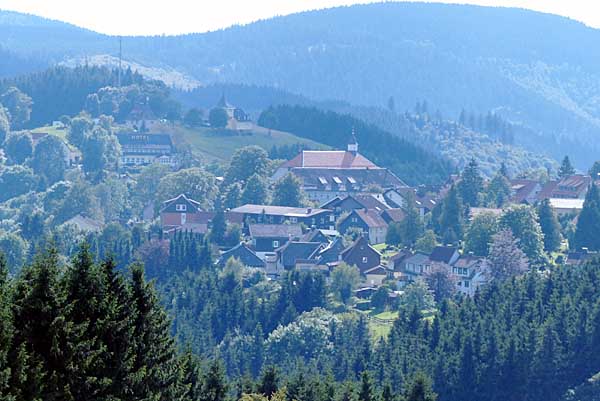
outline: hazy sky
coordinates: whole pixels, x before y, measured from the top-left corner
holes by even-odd
[[[299,11],[359,3],[376,2],[372,0],[353,1],[349,0],[0,0],[0,8],[30,13],[54,19],[65,21],[103,33],[128,35],[133,34],[172,34],[209,31],[240,23],[248,23],[258,19],[287,14]],[[465,0],[445,1],[441,2],[478,4],[483,5],[520,7],[562,15],[581,21],[590,26],[600,28],[600,2],[596,0]]]

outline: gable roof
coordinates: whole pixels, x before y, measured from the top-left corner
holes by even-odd
[[[298,260],[306,260],[313,259],[314,253],[322,248],[322,244],[317,242],[310,242],[290,241],[275,251],[279,256],[284,267],[293,267]]]
[[[457,251],[457,249],[453,247],[441,246],[436,246],[433,250],[429,257],[430,260],[434,262],[449,263]]]
[[[352,256],[356,252],[366,249],[372,252],[377,254],[381,257],[380,253],[368,243],[368,239],[364,236],[360,236],[354,243],[342,251],[341,256],[343,260],[346,260]]]
[[[534,191],[541,190],[541,186],[539,186],[539,182],[534,180],[524,179],[511,179],[510,181],[511,187],[512,192],[513,190],[512,202],[517,203],[523,203],[532,195]]]
[[[249,230],[250,236],[254,238],[298,238],[302,236],[302,229],[300,225],[296,224],[249,224]]]
[[[341,224],[350,218],[356,216],[362,220],[369,228],[380,228],[387,227],[388,224],[386,222],[381,216],[379,212],[372,210],[359,209],[353,211],[343,219],[340,223]]]
[[[181,194],[176,197],[165,201],[164,200],[161,210],[160,209],[161,212],[173,204],[179,202],[185,202],[191,205],[196,209],[195,212],[197,212],[202,211],[201,204],[193,199],[189,198],[184,194]]]
[[[360,154],[347,151],[332,150],[318,151],[303,150],[302,152],[292,159],[282,164],[282,168],[350,168],[354,169],[377,168],[375,164]]]
[[[73,225],[77,227],[80,231],[89,232],[97,232],[101,231],[103,227],[102,223],[98,221],[81,215],[80,213],[63,223],[63,225]]]
[[[406,214],[403,209],[399,208],[395,208],[393,209],[388,209],[384,211],[383,212],[381,216],[387,223],[394,222],[399,222],[403,220],[406,216]]]
[[[241,243],[236,246],[222,254],[217,262],[218,266],[219,265],[223,267],[230,258],[234,257],[240,260],[245,266],[263,268],[265,267],[265,262],[259,258],[256,254],[243,243]]]
[[[362,274],[368,275],[366,274],[377,275],[387,275],[388,271],[388,270],[385,266],[381,265],[379,265],[364,271],[364,273]]]

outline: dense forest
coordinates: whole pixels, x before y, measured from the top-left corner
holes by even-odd
[[[599,371],[596,359],[588,357],[600,351],[600,305],[593,291],[600,283],[600,265],[596,261],[581,268],[561,269],[545,275],[533,272],[521,277],[492,285],[475,298],[444,300],[435,316],[425,316],[413,305],[404,306],[387,339],[371,342],[365,318],[355,314],[332,314],[327,296],[328,288],[320,276],[301,272],[270,289],[264,278],[247,276],[232,262],[221,271],[201,265],[165,281],[164,298],[173,318],[175,338],[170,335],[170,325],[153,285],[145,281],[142,266],[133,264],[126,275],[110,259],[95,263],[93,254],[84,246],[67,264],[51,249],[40,254],[15,277],[8,277],[4,260],[0,258],[0,369],[3,373],[0,383],[0,394],[17,399],[65,399],[127,399],[176,397],[186,400],[223,400],[254,392],[270,396],[280,388],[288,399],[327,400],[336,397],[364,400],[408,396],[415,386],[428,386],[420,371],[433,378],[433,388],[442,400],[562,400],[562,396]],[[190,346],[204,357],[198,358],[189,353]],[[585,395],[585,385],[576,390]]]

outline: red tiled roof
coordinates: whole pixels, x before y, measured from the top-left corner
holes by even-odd
[[[289,161],[283,164],[282,167],[289,168],[297,167],[298,168],[376,168],[377,166],[360,154],[346,151],[302,151],[301,153]]]

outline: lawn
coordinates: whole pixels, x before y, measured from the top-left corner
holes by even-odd
[[[48,134],[57,136],[63,139],[66,139],[67,131],[67,129],[61,129],[56,127],[50,126],[43,126],[31,130],[32,133],[48,133]]]
[[[174,126],[166,124],[154,130],[169,133],[172,135],[175,144],[188,144],[192,147],[192,152],[195,156],[199,156],[210,161],[214,160],[221,161],[228,160],[237,149],[245,146],[254,145],[260,146],[267,150],[274,146],[303,144],[312,149],[325,149],[325,146],[313,141],[298,137],[292,134],[284,132],[266,129],[261,127],[255,126],[251,132],[237,133],[232,132],[223,134],[209,128],[190,128],[179,125]]]

